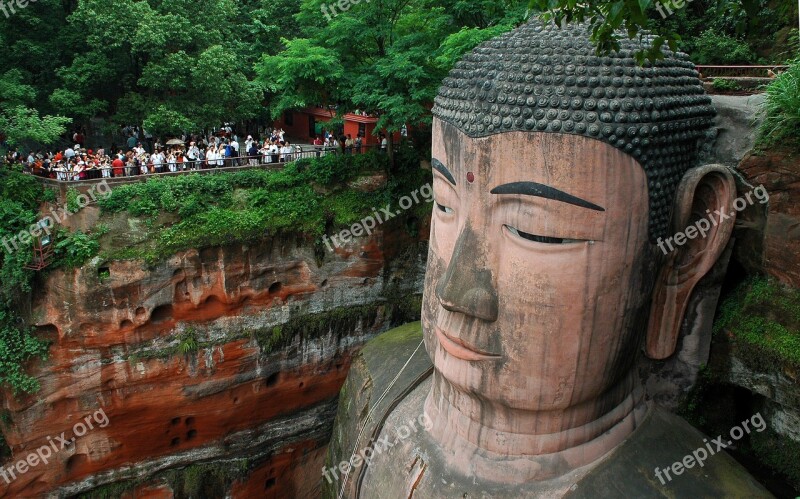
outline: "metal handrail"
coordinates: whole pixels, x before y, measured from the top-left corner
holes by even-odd
[[[776,74],[786,70],[790,66],[784,65],[695,65],[696,68],[704,78],[713,77],[751,77],[764,78],[771,77],[770,72]]]
[[[350,150],[342,147],[320,146],[310,146],[295,152],[285,154],[260,154],[256,156],[239,156],[210,160],[216,163],[212,165],[208,164],[209,160],[193,161],[186,159],[181,163],[163,163],[154,171],[142,172],[142,166],[130,166],[126,164],[121,167],[114,167],[110,165],[87,169],[81,172],[52,168],[48,171],[56,174],[56,178],[38,175],[43,178],[60,183],[83,182],[113,178],[125,178],[132,179],[174,174],[198,172],[228,171],[252,168],[281,168],[287,164],[300,159],[315,158],[330,154],[362,154],[371,149],[376,149],[381,146],[372,144]]]

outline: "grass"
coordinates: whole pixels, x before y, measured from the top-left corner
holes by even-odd
[[[727,332],[743,361],[750,367],[760,372],[769,372],[786,365],[796,369],[800,368],[800,290],[785,287],[772,278],[758,276],[751,278],[738,287],[723,303],[714,326],[715,334]]]
[[[797,132],[800,128],[800,59],[796,59],[789,64],[789,68],[774,79],[765,89],[766,94],[763,110],[764,119],[759,129],[758,143],[762,146],[769,146],[788,142],[794,147],[800,147],[800,141],[797,136]]]
[[[162,178],[151,178],[145,182],[115,187],[110,196],[99,201],[103,219],[114,226],[114,233],[102,240],[101,256],[107,260],[143,259],[151,265],[182,250],[226,245],[236,242],[253,242],[284,233],[290,233],[315,239],[330,231],[352,225],[371,213],[376,208],[397,200],[430,180],[430,173],[420,169],[417,156],[409,157],[399,176],[395,176],[382,188],[370,193],[353,190],[345,183],[361,175],[385,171],[388,166],[386,157],[376,154],[347,156],[326,156],[320,159],[302,160],[288,165],[281,171],[249,170],[240,172],[204,175],[194,174]]]

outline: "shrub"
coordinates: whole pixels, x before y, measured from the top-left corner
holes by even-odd
[[[795,59],[790,64],[788,69],[779,75],[766,88],[766,94],[762,112],[764,118],[759,130],[759,144],[766,146],[776,144],[786,139],[791,140],[796,147],[797,143],[797,132],[800,128],[800,59]]]
[[[695,41],[695,51],[692,55],[693,61],[697,64],[751,64],[757,62],[758,57],[751,49],[746,42],[721,33],[716,32],[712,29],[708,29],[701,34]]]
[[[9,386],[13,391],[15,395],[21,393],[33,393],[39,390],[39,383],[37,379],[26,373],[23,366],[28,361],[35,358],[46,358],[48,348],[47,343],[33,336],[31,329],[19,326],[19,319],[13,311],[0,309],[0,382]]]
[[[732,80],[719,78],[715,78],[712,83],[713,88],[717,90],[724,91],[736,91],[741,90],[741,86],[737,82]]]

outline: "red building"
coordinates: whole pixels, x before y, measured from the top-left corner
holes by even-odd
[[[360,134],[363,138],[365,146],[379,144],[378,132],[374,129],[379,118],[362,114],[347,113],[343,116],[344,126],[327,128],[326,123],[336,116],[336,110],[320,107],[307,107],[297,110],[288,110],[284,112],[282,117],[274,122],[274,127],[283,129],[288,137],[298,140],[311,143],[314,137],[323,134],[325,129],[334,132],[337,136],[341,134],[350,135],[354,138]],[[401,133],[394,133],[394,142],[400,141]]]

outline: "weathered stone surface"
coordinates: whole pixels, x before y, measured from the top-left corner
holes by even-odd
[[[758,154],[750,153],[740,163],[739,168],[748,183],[755,187],[763,185],[769,195],[768,210],[764,205],[757,201],[744,212],[743,219],[747,222],[737,236],[741,240],[735,256],[745,267],[751,273],[765,272],[794,287],[800,287],[800,261],[797,257],[800,252],[800,205],[797,201],[800,197],[800,157],[797,153],[779,149],[773,149]],[[744,186],[739,191],[747,191],[748,187]]]
[[[729,166],[735,167],[754,146],[756,137],[756,129],[758,125],[758,111],[764,100],[763,95],[739,96],[711,95],[712,103],[717,113],[714,124],[717,134],[712,153],[711,161]]]
[[[695,466],[661,484],[655,474],[655,467],[664,470],[699,448],[705,448],[704,436],[681,419],[658,409],[651,408],[643,423],[617,448],[598,461],[555,479],[512,485],[475,481],[473,476],[460,474],[447,467],[440,447],[434,443],[419,420],[430,385],[430,378],[423,377],[421,383],[416,384],[431,366],[412,356],[422,337],[418,324],[383,333],[368,343],[354,362],[341,396],[332,444],[329,449],[327,467],[349,460],[365,448],[380,448],[368,463],[360,466],[350,472],[342,497],[386,498],[409,497],[439,498],[468,497],[498,498],[585,497],[772,497],[724,451],[709,456],[703,467]],[[343,485],[342,477],[331,474],[332,483],[323,487],[323,497],[335,498]],[[369,401],[386,392],[386,398],[379,403]],[[378,440],[392,445],[375,445]],[[403,369],[409,357],[413,360]],[[398,396],[404,401],[397,405]]]
[[[311,468],[316,478],[330,433],[336,398],[355,350],[377,332],[418,317],[428,231],[412,238],[401,223],[385,224],[369,238],[360,238],[320,258],[310,241],[283,238],[248,246],[238,245],[183,252],[150,269],[135,261],[95,262],[79,270],[55,270],[36,292],[32,315],[39,332],[53,340],[49,359],[32,369],[43,388],[37,395],[17,400],[5,393],[2,402],[12,421],[4,430],[15,463],[62,432],[69,438],[77,421],[103,407],[110,424],[90,430],[71,446],[7,484],[0,478],[0,497],[68,496],[118,482],[141,482],[142,494],[169,498],[169,488],[159,476],[178,467],[238,461],[249,463],[228,492],[235,497],[303,497],[318,491],[319,481],[305,481]]]

